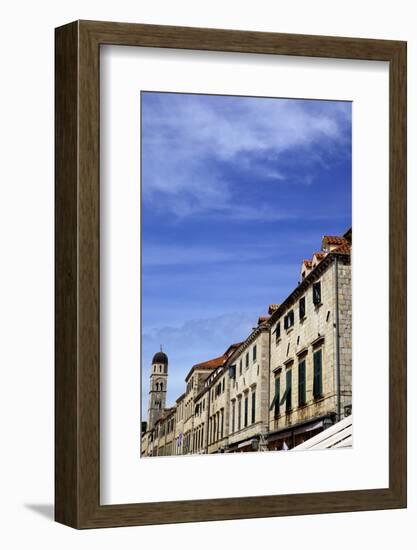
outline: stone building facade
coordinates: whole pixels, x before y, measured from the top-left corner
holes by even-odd
[[[171,408],[166,408],[166,395],[168,380],[168,358],[161,350],[153,357],[151,373],[147,424],[142,433],[141,456],[157,456],[278,450],[290,448],[300,444],[342,418],[352,413],[352,340],[351,257],[352,235],[350,229],[342,236],[323,236],[320,250],[301,262],[300,278],[294,289],[280,304],[269,305],[268,316],[258,318],[257,325],[243,342],[231,345],[221,356],[192,366],[185,379],[185,391]]]
[[[351,283],[350,248],[342,239],[332,238],[340,244],[328,251],[325,247],[325,236],[321,253],[314,255],[309,268],[302,270],[301,279],[297,287],[274,312],[269,321],[271,328],[271,349],[269,427],[268,445],[270,449],[280,449],[297,445],[343,417],[350,410],[352,401],[351,378]]]
[[[262,445],[268,426],[269,382],[270,338],[270,328],[266,318],[260,318],[257,326],[229,360],[230,399],[228,451],[233,452],[254,450]]]

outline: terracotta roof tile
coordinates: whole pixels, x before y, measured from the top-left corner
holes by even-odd
[[[192,369],[193,368],[197,369],[216,368],[224,364],[225,360],[225,356],[223,355],[213,359],[200,363],[193,365]]]
[[[344,244],[340,246],[339,246],[331,252],[335,253],[350,254],[351,252],[351,246],[348,244]]]
[[[340,245],[347,244],[347,242],[348,242],[346,238],[340,236],[330,235],[326,235],[322,238],[328,243],[326,244],[335,245]]]
[[[315,254],[314,252],[313,258],[314,256],[320,261],[325,257],[325,253],[321,252],[317,252]]]
[[[258,319],[258,325],[263,323],[267,321],[269,318],[269,316],[260,316]]]
[[[307,259],[305,259],[304,258],[303,263],[307,268],[311,268],[312,266],[312,261]]]

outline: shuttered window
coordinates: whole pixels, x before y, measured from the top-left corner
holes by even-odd
[[[323,392],[322,383],[322,350],[320,349],[314,353],[313,358],[314,369],[313,378],[313,396],[315,399],[321,397]]]
[[[299,318],[300,320],[304,319],[304,318],[306,314],[305,301],[305,297],[301,297],[299,301]]]
[[[286,316],[284,318],[284,329],[286,330],[293,326],[294,324],[294,310],[290,310]]]
[[[299,361],[298,372],[298,396],[299,406],[305,405],[306,401],[306,364],[305,360]]]
[[[319,281],[313,284],[313,304],[316,305],[321,304],[321,282]]]
[[[286,373],[286,401],[285,403],[287,412],[291,410],[292,406],[292,370],[288,369]]]
[[[246,427],[248,424],[248,395],[246,395],[244,401],[244,426]]]
[[[280,322],[278,322],[276,328],[275,334],[277,343],[281,336],[281,327]]]
[[[253,362],[255,362],[257,358],[257,347],[255,344],[253,347]]]
[[[255,422],[256,412],[256,390],[253,390],[252,393],[252,400],[251,423],[253,423]]]
[[[275,394],[270,406],[270,410],[274,409],[274,415],[276,418],[279,414],[280,406],[280,378],[276,376],[275,381]]]

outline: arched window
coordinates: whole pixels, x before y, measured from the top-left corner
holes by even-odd
[[[163,384],[161,381],[160,386],[160,391],[163,391]]]

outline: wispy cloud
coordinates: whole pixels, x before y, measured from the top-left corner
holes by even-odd
[[[266,204],[254,206],[243,201],[236,180],[240,171],[244,177],[252,177],[254,185],[264,180],[280,184],[288,180],[304,184],[310,182],[303,178],[295,180],[288,167],[289,158],[288,154],[295,150],[304,149],[304,163],[324,162],[322,151],[325,150],[327,159],[350,139],[350,104],[346,103],[276,99],[244,98],[174,94],[143,93],[142,98],[142,179],[144,200],[151,200],[155,204],[179,217],[226,214],[232,219],[240,220],[273,218],[284,219],[290,215],[288,208],[281,211],[277,208],[272,209]]]

